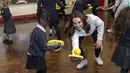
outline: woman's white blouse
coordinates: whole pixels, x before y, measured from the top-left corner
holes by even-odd
[[[104,26],[104,22],[98,17],[92,14],[87,14],[89,15],[85,15],[89,18],[85,21],[90,24],[90,29],[89,33],[86,33],[85,30],[81,29],[82,30],[76,30],[75,28],[74,35],[72,37],[72,46],[73,50],[72,53],[75,53],[73,52],[75,48],[79,48],[79,37],[82,36],[86,36],[91,35],[96,29],[98,33],[97,36],[97,40],[103,40]]]

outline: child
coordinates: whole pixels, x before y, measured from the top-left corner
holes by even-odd
[[[85,56],[82,46],[81,48],[81,43],[83,40],[85,36],[92,35],[93,41],[94,39],[95,47],[95,53],[96,59],[95,57],[97,64],[102,65],[103,65],[103,62],[101,58],[100,57],[101,50],[102,46],[103,35],[104,31],[104,22],[98,17],[92,14],[89,14],[85,16],[81,13],[79,11],[75,11],[72,15],[71,17],[70,24],[71,25],[69,25],[67,30],[68,34],[72,36],[72,45],[73,49],[72,50],[72,54],[74,53],[74,49],[79,48],[80,48],[81,52],[81,54],[84,58],[81,62],[81,63],[77,65],[77,69],[79,69],[83,68],[83,67],[88,65],[88,63],[86,59],[85,60]]]
[[[28,52],[28,56],[27,61],[26,68],[32,70],[37,70],[37,73],[46,73],[46,63],[44,58],[47,50],[48,51],[54,50],[60,48],[60,44],[58,44],[54,46],[49,46],[48,48],[47,44],[46,31],[45,29],[47,25],[48,27],[48,25],[50,21],[50,17],[49,12],[45,11],[47,10],[41,9],[39,8],[36,17],[37,15],[37,19],[38,23],[34,29],[31,35],[31,36]]]
[[[2,18],[3,18],[5,23],[4,26],[4,32],[7,36],[7,38],[2,42],[5,44],[13,44],[12,35],[12,34],[16,33],[16,30],[14,22],[11,17],[12,15],[10,12],[10,10],[8,6],[8,4],[9,3],[5,2],[4,1],[3,6],[1,10],[1,12]]]
[[[118,40],[118,44],[117,44],[112,57],[112,62],[116,63],[114,64],[120,67],[121,69],[120,73],[128,73],[128,72],[130,68],[130,7],[127,7],[123,9],[120,13],[115,20],[114,28],[113,29],[115,36],[116,40]]]
[[[58,24],[59,18],[58,13],[55,8],[56,8],[55,5],[56,7],[56,2],[63,10],[65,7],[60,0],[41,0],[42,8],[45,9],[50,13],[51,17],[51,23],[49,24],[50,30],[50,35],[51,35],[53,31],[52,30],[52,25],[53,25],[56,32],[56,36],[59,41],[60,39],[60,34]]]

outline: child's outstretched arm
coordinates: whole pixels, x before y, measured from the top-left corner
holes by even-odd
[[[37,37],[37,41],[36,41],[39,46],[39,48],[41,48],[43,50],[49,51],[59,49],[61,46],[61,44],[59,44],[52,46],[47,46],[47,40],[45,35],[43,34],[38,33],[39,35]]]

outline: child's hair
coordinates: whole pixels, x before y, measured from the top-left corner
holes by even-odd
[[[37,16],[37,21],[40,22],[40,19],[46,20],[50,22],[50,13],[46,10],[42,8],[38,8],[37,11],[36,18]]]
[[[72,22],[73,18],[80,18],[82,20],[83,24],[83,28],[86,32],[87,34],[89,32],[90,28],[90,26],[86,21],[88,17],[84,15],[80,12],[78,11],[74,11],[76,12],[73,12],[72,16],[71,14],[70,22],[67,29],[66,30],[67,32],[71,37],[74,33],[75,26],[74,28],[73,24],[73,20]]]
[[[7,1],[3,1],[3,7],[7,7],[8,6],[8,2]]]
[[[127,7],[123,9],[120,13],[115,20],[113,29],[116,40],[118,40],[123,33],[128,29],[130,29],[130,7]]]
[[[0,10],[3,6],[2,3],[1,5],[0,3]]]

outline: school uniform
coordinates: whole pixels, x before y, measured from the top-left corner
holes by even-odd
[[[79,11],[82,13],[84,13],[82,12],[88,8],[87,1],[88,0],[77,0],[74,5],[74,6],[72,10],[72,12]]]
[[[4,26],[4,33],[9,34],[17,33],[16,32],[16,30],[14,22],[11,17],[12,15],[10,12],[10,11],[9,7],[5,8],[2,8],[1,11],[2,18],[3,18],[5,23]]]
[[[126,69],[130,69],[130,27],[126,32],[122,34],[117,44],[112,56],[112,62],[116,64],[115,65],[119,66],[121,68]]]
[[[90,24],[90,28],[91,26],[89,33],[86,33],[85,30],[81,29],[82,30],[76,30],[75,28],[74,33],[74,35],[72,37],[72,48],[73,48],[72,52],[74,55],[74,49],[79,48],[81,49],[81,55],[84,56],[84,58],[85,58],[83,50],[82,46],[81,48],[81,43],[84,37],[87,36],[92,35],[92,37],[94,41],[95,44],[96,40],[103,40],[104,28],[104,22],[98,17],[92,14],[88,14],[87,17],[89,18],[85,21],[89,24]],[[101,51],[101,48],[97,49],[95,49],[95,56],[98,57]]]
[[[47,50],[48,51],[53,50],[57,48],[57,46],[47,46],[47,44],[46,31],[41,25],[37,24],[37,25],[34,29],[31,35],[29,47],[28,52],[28,56],[26,66],[27,69],[34,70],[41,70],[45,73],[46,73],[46,65],[45,58],[44,58]]]

